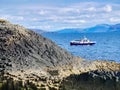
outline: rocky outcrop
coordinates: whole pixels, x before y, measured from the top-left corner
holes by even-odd
[[[103,89],[107,87],[108,87],[109,82],[112,88],[112,84],[114,88],[110,89],[109,90],[116,90],[120,89],[118,86],[120,85],[119,81],[120,75],[119,76],[120,68],[120,64],[114,62],[100,61],[89,61],[79,58],[81,57],[76,57],[72,55],[66,51],[55,44],[55,43],[48,39],[38,34],[19,25],[15,25],[10,23],[10,22],[0,19],[0,90],[52,90],[102,90],[107,90],[109,89]],[[103,88],[95,88],[99,86]],[[103,85],[103,80],[105,85]],[[89,83],[94,83],[92,84]]]
[[[23,27],[18,25],[14,25],[10,23],[7,21],[1,20],[0,23],[0,56],[1,66],[3,67],[7,67],[4,69],[10,69],[8,70],[15,71],[29,69],[42,69],[47,67],[51,67],[60,66],[72,63],[72,62],[74,58],[71,54],[56,45],[56,44],[49,40],[34,32]]]
[[[60,86],[60,90],[118,90],[120,89],[119,85],[120,87],[120,64],[114,62],[102,61],[88,61],[84,60],[86,61],[81,61],[79,67],[80,65],[79,70],[80,70],[79,74],[75,73],[77,74],[72,74],[68,76],[63,79]]]
[[[91,71],[77,75],[71,75],[63,80],[61,87],[61,90],[119,90],[120,88],[120,72],[118,71],[112,71],[98,70],[94,70],[96,71]]]
[[[39,81],[39,85],[37,86],[48,86],[52,85],[54,80],[60,79],[65,76],[61,73],[64,70],[62,69],[69,71],[70,68],[72,68],[74,61],[75,60],[80,61],[82,60],[78,58],[73,56],[69,53],[55,44],[55,43],[48,39],[43,37],[42,36],[38,34],[19,25],[16,25],[12,24],[9,22],[1,19],[0,22],[0,72],[4,79],[0,82],[4,83],[5,78],[4,77],[8,77],[8,79],[9,81],[9,78],[13,78],[13,80],[21,80],[24,82],[26,82],[28,80],[35,83],[36,84],[38,84]]]

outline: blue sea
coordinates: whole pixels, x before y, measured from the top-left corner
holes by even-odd
[[[115,32],[113,33],[85,33],[83,34],[79,33],[46,33],[42,34],[43,36],[48,38],[52,40],[54,42],[61,47],[65,49],[71,53],[76,56],[79,56],[88,60],[104,60],[115,61],[119,63],[120,63],[120,33]],[[91,46],[70,46],[70,42],[71,40],[80,39],[84,37],[85,36],[89,39],[93,41],[96,41],[96,44]]]

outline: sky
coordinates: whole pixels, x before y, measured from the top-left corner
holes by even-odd
[[[85,28],[94,26],[98,24],[115,24],[120,23],[120,0],[0,0],[0,18],[9,20],[9,21],[13,23],[22,25],[26,27],[27,28],[36,29],[40,29],[48,31],[53,31],[62,29],[67,28]]]

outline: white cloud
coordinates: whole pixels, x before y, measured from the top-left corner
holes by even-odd
[[[28,26],[28,28],[33,29],[38,29],[49,30],[53,27],[49,25],[41,25],[43,26],[39,25],[35,25],[33,26]]]
[[[64,23],[71,23],[75,24],[86,23],[86,21],[84,20],[63,20]]]
[[[73,13],[80,13],[81,12],[79,8],[69,7],[65,8],[59,8],[60,11],[58,12],[66,14]]]
[[[85,3],[80,3],[64,6],[51,6],[37,5],[33,5],[21,7],[17,8],[17,7],[12,10],[13,11],[8,10],[4,10],[4,14],[3,11],[0,11],[3,15],[0,15],[0,17],[17,22],[26,23],[25,25],[28,27],[44,29],[47,30],[58,29],[62,27],[81,27],[92,26],[96,24],[105,23],[109,23],[116,22],[114,23],[120,22],[119,17],[120,19],[120,9],[119,11],[120,5],[116,4],[104,3],[100,3],[86,2],[88,3],[83,2]]]
[[[44,15],[48,13],[47,12],[43,10],[41,10],[37,13],[40,15]]]
[[[86,20],[78,20],[82,23],[86,23]]]
[[[40,19],[36,18],[33,18],[30,20],[34,21],[38,21]]]
[[[106,5],[103,9],[107,12],[111,12],[112,10],[112,6],[110,5]]]
[[[96,8],[94,7],[89,7],[91,8],[87,8],[86,10],[91,11],[96,11]]]
[[[120,22],[120,18],[110,18],[110,22]]]
[[[4,15],[2,16],[1,17],[1,18],[9,20],[20,20],[20,21],[24,20],[24,17],[22,16],[16,16],[8,15]]]

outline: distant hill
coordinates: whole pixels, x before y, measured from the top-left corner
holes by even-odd
[[[68,29],[64,29],[56,31],[54,32],[56,33],[79,33],[83,30],[79,28],[66,28]]]
[[[82,28],[70,28],[69,30],[69,28],[56,31],[54,32],[57,33],[94,33],[107,32],[116,32],[120,31],[120,24],[111,25],[105,24],[101,24],[97,25],[93,27],[81,29]]]
[[[112,25],[110,28],[111,31],[120,31],[120,23],[118,24]]]
[[[104,24],[99,24],[101,25],[97,25],[93,27],[84,29],[83,32],[89,33],[102,32],[109,32],[110,25]]]

